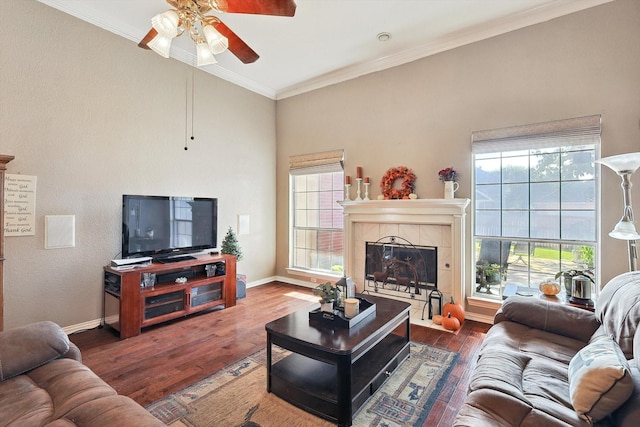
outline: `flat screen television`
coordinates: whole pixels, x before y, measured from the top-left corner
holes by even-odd
[[[217,198],[211,198],[128,195],[123,195],[122,214],[122,258],[149,256],[159,260],[176,255],[191,253],[217,247]]]

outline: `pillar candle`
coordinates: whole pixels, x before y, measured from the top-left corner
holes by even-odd
[[[364,178],[364,183],[370,183],[370,179],[368,176]]]
[[[362,167],[358,166],[357,169],[357,178],[361,179],[362,177]]]
[[[345,183],[346,185],[350,185],[351,183],[351,178],[350,176],[346,176],[345,179]]]

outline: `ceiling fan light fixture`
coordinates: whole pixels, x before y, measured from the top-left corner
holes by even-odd
[[[161,33],[157,33],[159,34],[151,40],[147,45],[150,49],[157,53],[165,58],[170,58],[170,53],[172,38],[166,36]]]
[[[228,49],[229,43],[227,37],[223,36],[213,25],[208,24],[203,26],[203,32],[207,43],[211,50],[212,54],[218,54],[222,53]]]
[[[197,66],[202,66],[209,65],[217,63],[217,61],[214,55],[205,40],[203,39],[196,44],[197,62]]]
[[[178,13],[174,10],[169,10],[157,15],[152,18],[152,26],[158,33],[167,37],[171,38],[175,37],[178,33],[179,29],[179,18]]]

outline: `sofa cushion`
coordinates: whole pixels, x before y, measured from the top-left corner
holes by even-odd
[[[530,327],[586,342],[588,342],[591,336],[598,328],[599,324],[594,314],[588,311],[558,303],[525,296],[514,295],[507,298],[499,312],[496,315],[495,324],[505,320],[519,323]]]
[[[159,427],[165,425],[129,397],[120,395],[86,366],[75,360],[67,359],[58,359],[25,374],[17,376],[0,383],[0,425],[60,427],[105,427],[118,426],[125,427],[132,426],[141,427],[152,426]]]
[[[48,422],[62,417],[75,408],[91,401],[107,396],[115,396],[116,392],[87,367],[79,362],[71,359],[59,359],[46,364],[23,375],[17,376],[0,383],[0,419],[10,420],[17,425],[44,425]]]
[[[570,362],[568,372],[569,388],[572,405],[578,414],[583,418],[590,421],[598,421],[605,417],[622,405],[630,396],[634,387],[629,365],[617,342],[610,338],[604,337],[593,341],[575,355]]]
[[[640,419],[640,370],[631,363],[631,374],[634,384],[634,389],[631,396],[624,402],[624,404],[613,413],[613,419],[616,427],[637,427]]]
[[[49,321],[42,321],[22,327],[15,328],[0,332],[0,382],[45,364],[50,361],[63,357],[69,352],[71,345],[67,336],[57,324]]]
[[[578,351],[584,347],[587,343],[582,341],[555,334],[526,326],[526,325],[514,322],[504,321],[493,326],[486,335],[482,347],[483,351],[493,351],[492,348],[500,346],[531,356],[537,356],[561,363],[565,370],[571,359]]]
[[[640,321],[640,271],[632,271],[618,275],[607,283],[602,290],[597,302],[595,314],[602,325],[605,335],[612,336],[619,345],[627,359],[633,359],[633,340]]]

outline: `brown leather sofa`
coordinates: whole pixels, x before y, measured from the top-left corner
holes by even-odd
[[[639,426],[640,420],[640,272],[629,272],[612,279],[603,289],[597,302],[596,313],[533,297],[513,296],[508,298],[495,316],[495,323],[485,336],[471,379],[466,399],[454,422],[454,426],[484,427],[511,426]]]
[[[142,427],[165,426],[131,398],[120,395],[82,363],[80,351],[57,324],[46,321],[0,332],[0,426],[30,427],[35,426],[60,427],[85,426],[89,427],[116,426],[120,427],[131,426]]]

